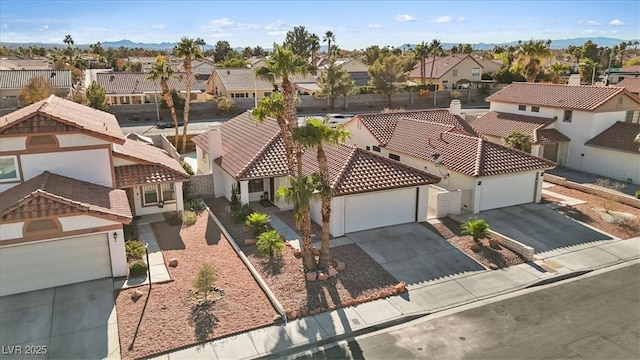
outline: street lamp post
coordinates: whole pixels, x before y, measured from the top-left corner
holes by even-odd
[[[254,108],[257,108],[258,104],[257,91],[257,82],[256,75],[254,67],[250,64],[248,64],[247,67],[251,69],[252,69],[254,76]]]
[[[151,289],[151,280],[150,265],[149,258],[148,243],[144,243],[145,250],[146,254],[147,268],[147,273],[149,281],[149,289]]]

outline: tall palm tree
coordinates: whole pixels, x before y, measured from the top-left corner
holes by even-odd
[[[516,54],[517,58],[516,64],[523,69],[523,74],[525,77],[527,82],[534,82],[541,69],[542,60],[551,56],[551,51],[544,41],[540,40],[535,41],[531,40],[519,44]]]
[[[433,82],[433,74],[436,56],[442,52],[443,50],[441,42],[437,39],[433,39],[429,44],[428,47],[430,55],[431,53],[432,58],[432,62],[430,76],[430,81]]]
[[[593,85],[595,78],[595,71],[597,64],[592,60],[588,58],[582,58],[579,63],[579,67],[578,69],[581,76],[581,80],[586,83],[591,76],[590,84]]]
[[[319,35],[313,34],[309,37],[309,42],[311,54],[311,62],[313,66],[316,66],[317,54],[320,49],[320,40],[318,36]]]
[[[183,119],[184,123],[183,128],[182,144],[181,153],[186,153],[187,133],[187,129],[189,118],[192,83],[192,59],[202,59],[202,52],[200,46],[202,42],[201,39],[195,40],[184,36],[179,43],[174,47],[173,52],[176,57],[183,57],[183,64],[186,74],[186,96],[185,105],[183,113]]]
[[[178,121],[173,100],[168,85],[168,80],[175,77],[174,72],[163,56],[158,56],[147,80],[159,80],[160,82],[161,94],[167,105],[170,110],[170,113],[174,123],[175,134],[174,145],[177,150],[178,147],[178,140],[179,136],[178,127]]]
[[[304,149],[316,148],[316,156],[319,168],[319,187],[321,202],[322,230],[321,245],[319,264],[320,268],[327,268],[331,259],[329,248],[331,207],[331,200],[333,195],[330,183],[330,177],[328,163],[323,144],[327,144],[336,145],[342,142],[349,136],[349,132],[340,127],[333,129],[328,126],[327,118],[323,120],[319,119],[314,118],[307,120],[304,126],[294,129],[292,136]]]
[[[66,50],[69,55],[69,63],[73,63],[74,53],[72,46],[75,43],[71,35],[70,34],[66,34],[64,39],[63,42],[64,43],[67,45],[67,50]]]
[[[568,71],[568,66],[565,65],[558,62],[555,62],[549,67],[548,72],[553,75],[552,76],[552,83],[557,84],[559,83],[560,77],[560,76]]]
[[[332,41],[335,42],[335,36],[332,31],[327,31],[324,36],[323,38],[323,42],[327,42],[328,46],[327,49],[328,53],[328,57],[331,58],[331,53],[332,49],[331,45]]]
[[[415,55],[420,61],[420,66],[421,84],[423,85],[425,84],[426,68],[426,59],[429,55],[429,47],[423,40],[423,42],[417,45],[414,50]]]
[[[293,204],[297,208],[294,218],[296,225],[302,232],[303,248],[302,252],[304,265],[306,270],[315,270],[317,267],[313,253],[310,251],[311,247],[311,220],[310,203],[319,196],[318,184],[315,176],[299,176],[297,177],[289,176],[289,187],[280,187],[276,193],[276,197],[289,204]]]

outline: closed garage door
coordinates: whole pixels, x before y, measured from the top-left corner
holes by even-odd
[[[405,223],[414,222],[416,215],[416,200],[417,192],[416,188],[407,188],[397,190],[346,196],[345,201],[345,233]]]
[[[481,192],[480,201],[480,211],[493,209],[534,202],[537,183],[535,182],[539,174],[530,172],[519,174],[511,174],[507,176],[500,176],[486,177],[482,180],[482,184],[479,188]]]
[[[67,239],[4,247],[0,249],[0,296],[102,278],[111,277],[111,268],[107,234],[98,234]]]

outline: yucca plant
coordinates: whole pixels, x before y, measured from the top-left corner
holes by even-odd
[[[471,218],[461,224],[461,233],[464,235],[471,235],[475,243],[479,244],[479,239],[489,236],[489,225],[485,220],[476,218]]]
[[[258,235],[257,248],[258,252],[263,255],[268,255],[271,259],[277,254],[282,254],[284,248],[284,244],[279,233],[275,230],[269,230]]]
[[[245,220],[245,224],[250,228],[251,228],[255,235],[259,234],[266,230],[266,226],[271,218],[266,214],[257,212],[253,212],[247,216]]]

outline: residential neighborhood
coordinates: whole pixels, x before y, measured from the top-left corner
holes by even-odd
[[[636,32],[638,3],[621,0],[613,4],[624,10],[614,17],[601,2],[584,4],[583,15],[572,14],[573,3],[561,0],[546,21],[523,17],[524,5],[486,3],[486,9],[464,2],[335,3],[335,9],[313,9],[323,22],[309,20],[310,4],[273,2],[274,7],[286,6],[299,24],[282,21],[274,9],[191,2],[151,10],[145,2],[131,1],[127,14],[96,16],[94,6],[78,2],[76,23],[61,9],[9,0],[0,13],[0,358],[90,359],[419,358],[640,358],[640,276],[640,213],[640,57]],[[168,17],[183,7],[196,11],[189,24]],[[44,21],[36,30],[23,26],[28,19]],[[551,28],[543,33],[528,22]]]

